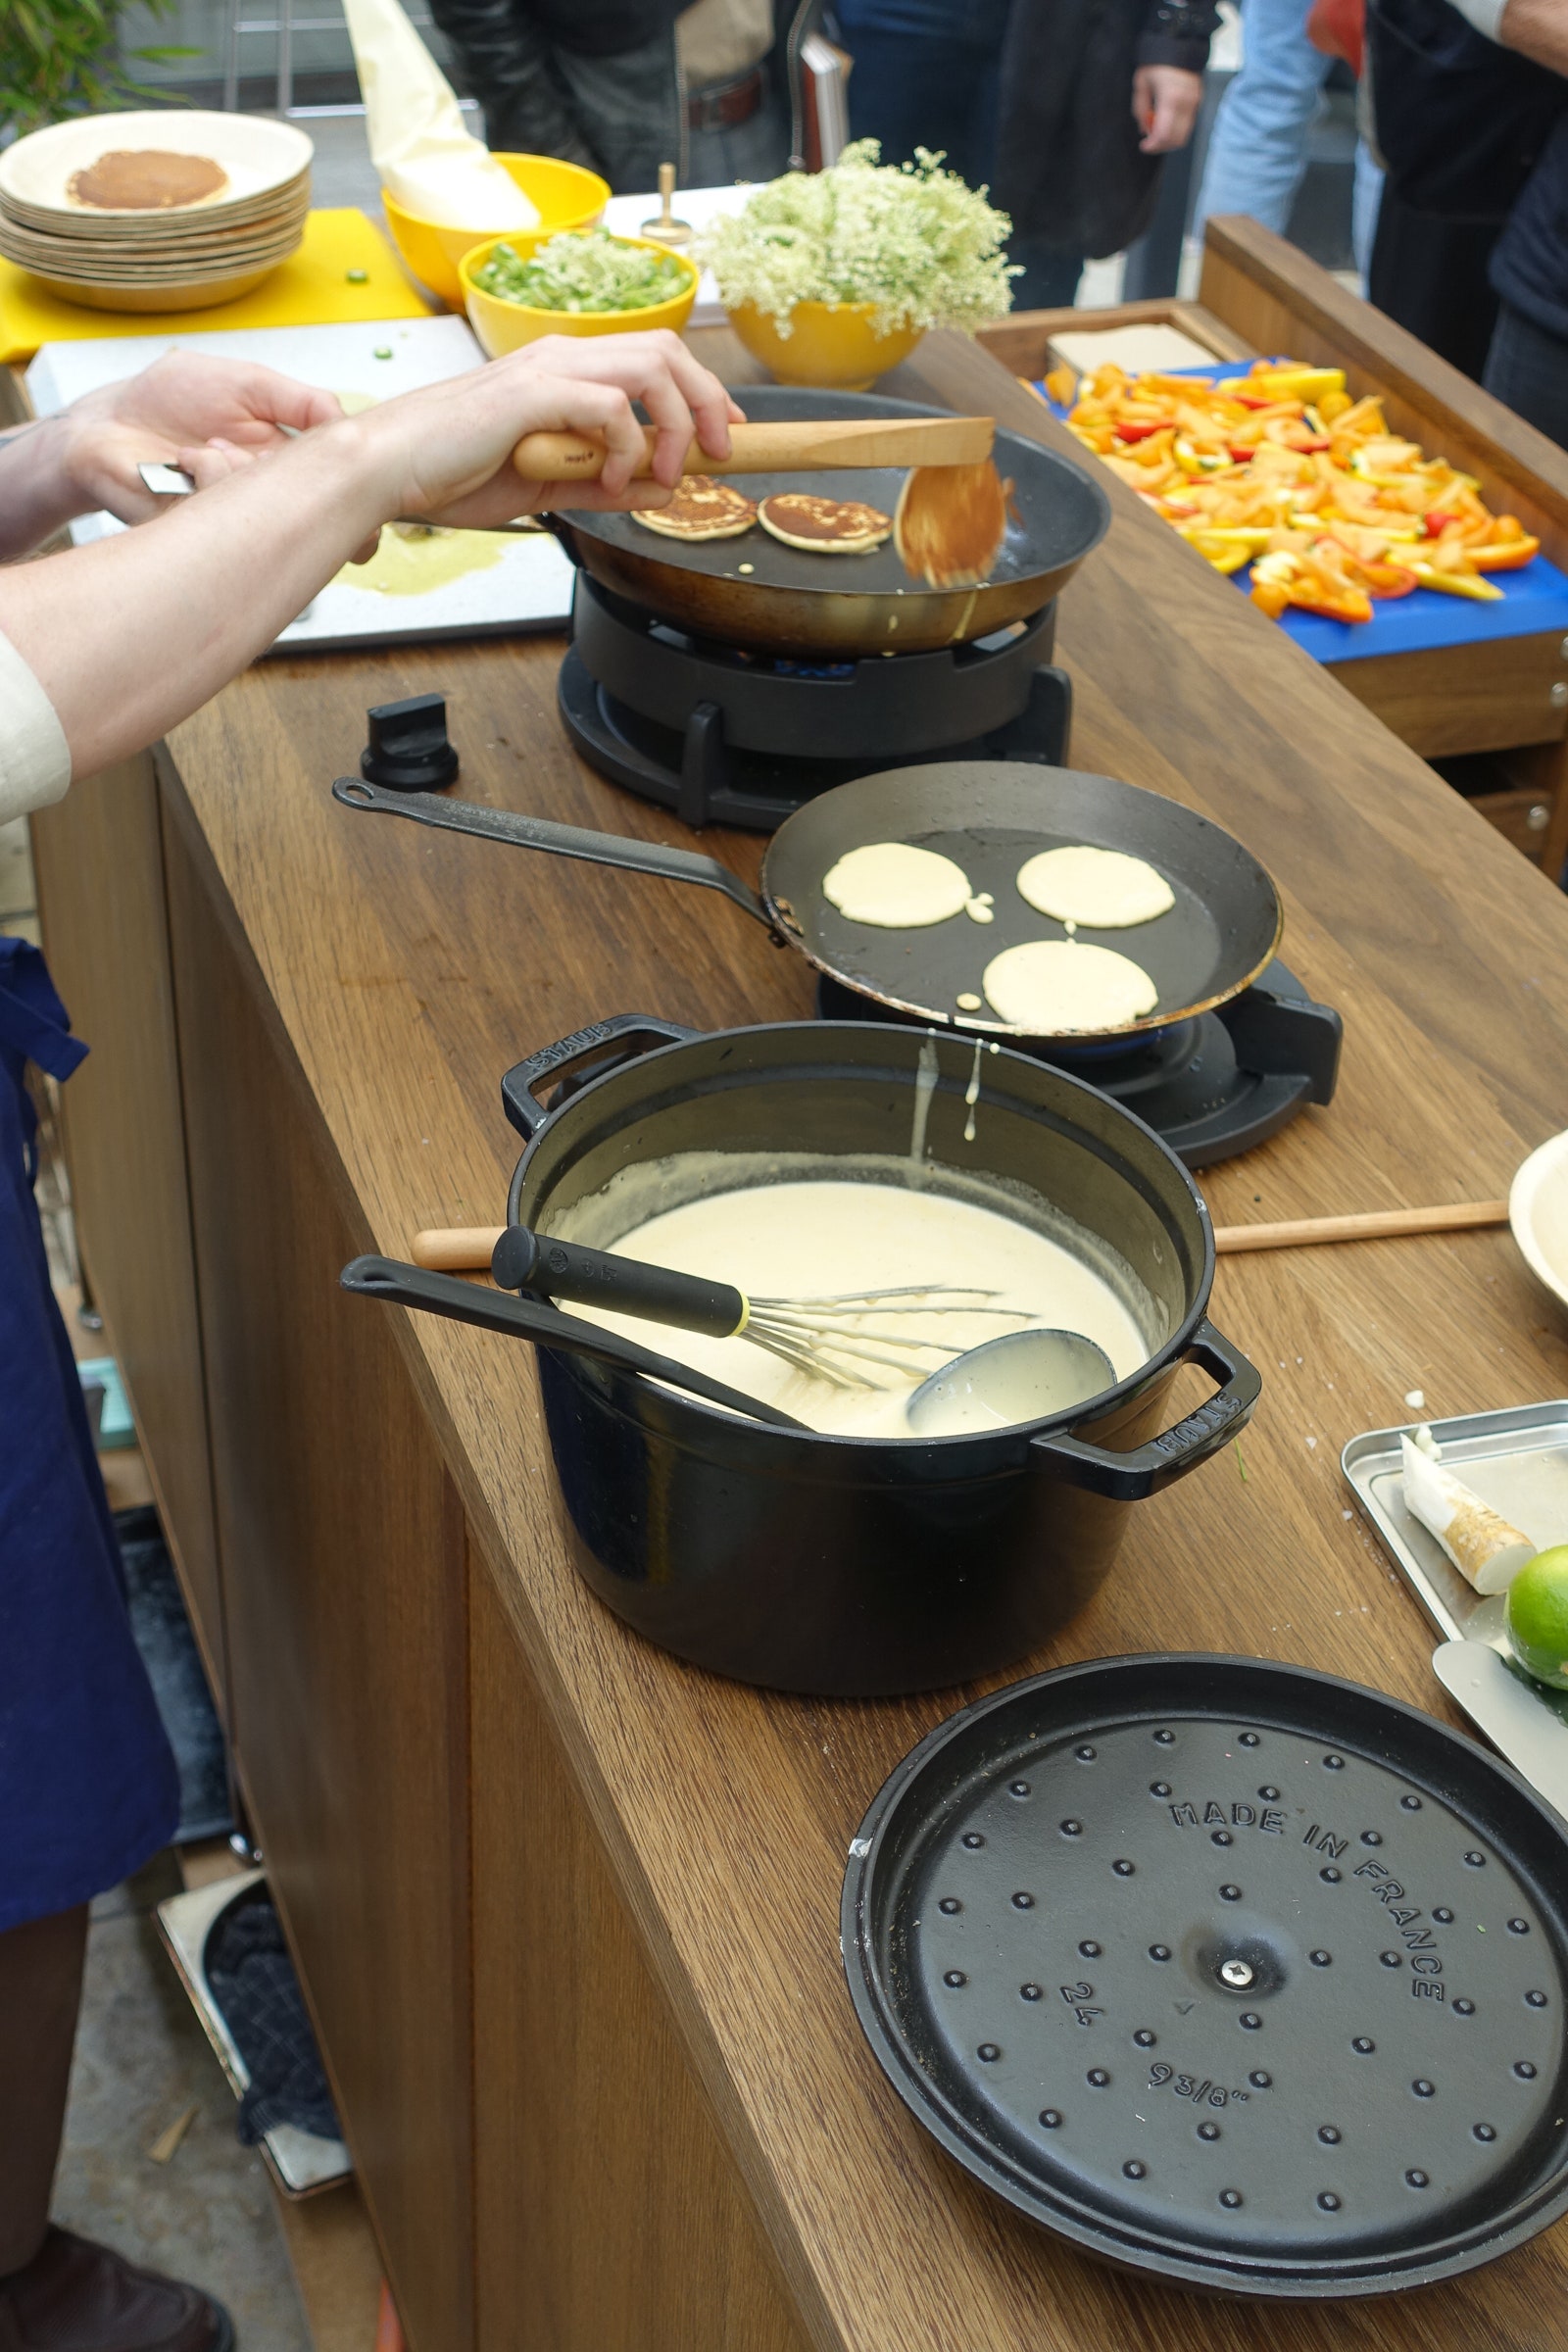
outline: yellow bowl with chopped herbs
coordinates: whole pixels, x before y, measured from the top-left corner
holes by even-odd
[[[551,333],[591,336],[666,327],[679,333],[690,317],[699,281],[694,263],[652,240],[618,237],[602,228],[554,236],[524,255],[507,238],[493,239],[466,254],[460,269],[468,321],[487,356],[493,359]]]

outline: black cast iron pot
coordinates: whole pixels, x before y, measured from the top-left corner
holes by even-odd
[[[929,1090],[921,1182],[1053,1229],[1053,1211],[1149,1327],[1150,1358],[1135,1375],[1064,1416],[1018,1428],[919,1442],[823,1436],[757,1425],[612,1366],[542,1348],[539,1370],[552,1447],[585,1580],[607,1604],[647,1638],[701,1666],[749,1682],[821,1695],[881,1695],[957,1683],[1004,1668],[1039,1647],[1080,1609],[1111,1568],[1130,1506],[1204,1462],[1245,1426],[1261,1387],[1257,1373],[1205,1320],[1214,1254],[1207,1209],[1179,1159],[1148,1127],[1085,1084],[1008,1051],[982,1051],[974,1143],[963,1141],[975,1048],[957,1037],[874,1024],[800,1023],[707,1033],[623,1014],[557,1043],[517,1064],[502,1082],[507,1114],[528,1141],[509,1193],[509,1219],[607,1248],[650,1215],[701,1193],[791,1175],[911,1178],[917,1094]],[[1163,1403],[1178,1365],[1196,1360],[1222,1386],[1179,1426],[1160,1433]],[[607,1046],[612,1056],[546,1111],[534,1090]],[[724,1154],[722,1162],[676,1159],[674,1178],[642,1173],[678,1155]]]

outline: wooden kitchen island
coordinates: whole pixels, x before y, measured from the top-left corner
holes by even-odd
[[[1454,2285],[1369,2303],[1250,2309],[1096,2267],[982,2192],[916,2128],[862,2043],[838,1962],[838,1902],[848,1841],[889,1768],[970,1690],[876,1704],[802,1701],[711,1680],[642,1644],[592,1599],[571,1567],[527,1348],[345,1297],[336,1275],[361,1250],[404,1256],[417,1228],[500,1221],[514,1150],[497,1081],[521,1054],[611,1012],[638,1009],[708,1027],[808,1015],[811,974],[710,895],[348,814],[328,787],[357,764],[367,704],[443,688],[468,798],[674,843],[681,827],[580,767],[555,715],[556,639],[262,662],[147,760],[82,785],[33,825],[48,951],[91,1057],[64,1097],[82,1252],[120,1360],[413,2352],[1250,2352],[1261,2340],[1293,2352],[1558,2352],[1568,2334],[1568,2225]],[[1288,963],[1347,1023],[1338,1099],[1202,1180],[1217,1223],[1491,1197],[1568,1113],[1568,905],[1481,818],[1115,483],[1113,531],[1062,599],[1056,647],[1076,689],[1072,760],[1188,801],[1239,834],[1280,882]],[[1500,1232],[1224,1259],[1212,1312],[1264,1371],[1263,1402],[1242,1447],[1134,1512],[1118,1572],[1063,1640],[1016,1670],[1138,1649],[1233,1649],[1311,1663],[1447,1711],[1429,1665],[1433,1637],[1348,1502],[1337,1455],[1352,1432],[1404,1419],[1407,1389],[1445,1415],[1568,1393],[1568,1336]],[[974,348],[935,336],[887,388],[984,412],[1070,454],[1074,447],[1025,389]],[[755,877],[758,839],[710,834],[703,844]],[[726,336],[696,338],[733,381],[753,372]]]

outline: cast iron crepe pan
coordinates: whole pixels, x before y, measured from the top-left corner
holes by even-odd
[[[986,1004],[974,1014],[957,1008],[958,994],[982,995],[981,974],[994,956],[1022,941],[1064,938],[1064,926],[1028,906],[1016,889],[1016,874],[1028,858],[1048,848],[1083,844],[1127,852],[1152,864],[1171,885],[1176,905],[1152,922],[1115,932],[1079,928],[1079,940],[1110,947],[1142,965],[1160,993],[1151,1015],[1094,1039],[1152,1032],[1231,1000],[1257,978],[1276,953],[1284,920],[1268,872],[1227,832],[1178,802],[1107,777],[1021,762],[976,761],[927,764],[865,777],[822,793],[787,817],[764,851],[760,899],[721,862],[696,854],[422,794],[386,790],[357,778],[337,778],[332,793],[344,806],[403,815],[421,823],[717,890],[835,980],[889,1008],[933,1023],[1010,1040],[1026,1034],[1000,1020]],[[917,930],[884,930],[850,921],[822,896],[821,879],[847,851],[884,841],[907,842],[951,857],[964,869],[973,891],[993,893],[995,920],[982,925],[964,913]]]
[[[1206,2289],[1265,2297],[1335,2298],[1395,2292],[1464,2273],[1534,2236],[1568,2210],[1568,2056],[1564,2036],[1568,1843],[1561,1818],[1505,1766],[1428,1715],[1360,1685],[1273,1661],[1205,1654],[1094,1659],[1005,1688],[950,1717],[894,1770],[852,1841],[840,1924],[849,1989],[874,2055],[916,2119],[972,2176],[1036,2221],[1101,2258]]]
[[[832,556],[792,548],[758,526],[737,539],[692,544],[658,537],[625,513],[567,512],[552,519],[569,552],[602,585],[679,627],[743,648],[849,659],[891,652],[916,652],[973,640],[1036,613],[1054,598],[1108,528],[1110,510],[1103,489],[1073,462],[1020,435],[999,430],[994,451],[998,469],[1012,482],[1015,516],[990,579],[978,588],[935,590],[910,578],[890,540],[869,555]],[[753,419],[940,416],[943,410],[879,396],[771,386],[739,388],[733,396]],[[892,516],[906,475],[896,468],[834,471],[831,475],[725,476],[733,488],[755,500],[788,487],[871,505]]]

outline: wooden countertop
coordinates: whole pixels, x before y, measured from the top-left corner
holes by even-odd
[[[399,1318],[407,1358],[630,1910],[811,2339],[838,2352],[1110,2352],[1111,2347],[1559,2347],[1568,2278],[1568,2226],[1457,2284],[1372,2304],[1249,2310],[1098,2269],[979,2189],[929,2141],[885,2083],[857,2029],[838,1963],[838,1898],[848,1840],[887,1771],[965,1691],[878,1704],[805,1702],[711,1680],[640,1643],[591,1598],[570,1568],[528,1351],[430,1318]],[[362,1245],[401,1256],[418,1227],[499,1220],[514,1151],[497,1081],[519,1054],[614,1010],[649,1010],[710,1026],[808,1014],[810,973],[707,894],[347,814],[327,787],[357,763],[367,704],[437,686],[447,691],[465,796],[570,821],[679,842],[676,821],[586,772],[569,751],[555,712],[556,639],[263,662],[173,736],[172,795],[299,1079]],[[1524,859],[1116,484],[1114,530],[1062,599],[1057,650],[1076,686],[1073,764],[1123,776],[1198,807],[1239,834],[1281,884],[1290,966],[1347,1020],[1340,1094],[1260,1150],[1202,1178],[1217,1223],[1497,1196],[1526,1152],[1564,1122],[1568,1066],[1568,905]],[[1225,1648],[1309,1662],[1447,1712],[1428,1663],[1434,1638],[1349,1504],[1337,1454],[1353,1431],[1399,1420],[1414,1386],[1438,1416],[1568,1393],[1568,1337],[1500,1232],[1222,1260],[1212,1313],[1264,1370],[1264,1398],[1243,1447],[1134,1513],[1118,1571],[1063,1640],[1016,1671],[1138,1648]],[[889,387],[984,413],[1071,452],[1037,401],[974,347],[938,335]],[[733,381],[756,374],[726,334],[694,340]],[[754,876],[759,840],[711,833],[703,844]]]

